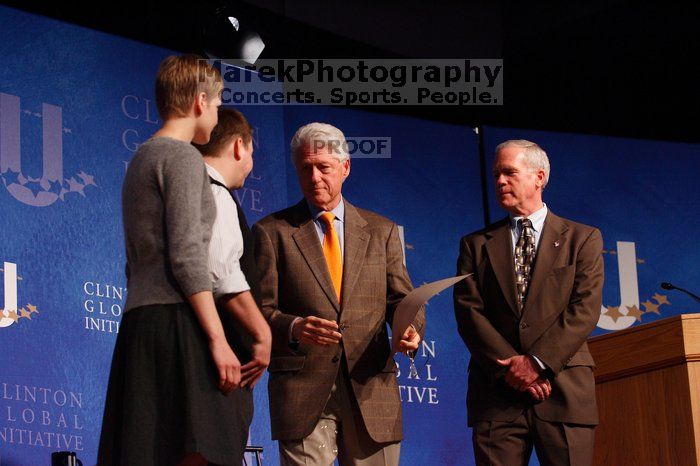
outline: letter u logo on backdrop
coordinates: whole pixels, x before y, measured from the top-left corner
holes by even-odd
[[[641,304],[638,282],[636,249],[634,242],[617,241],[617,250],[605,252],[617,256],[620,294],[620,304],[616,306],[602,304],[599,320],[596,326],[606,330],[619,330],[627,328],[641,321],[645,314],[661,314],[659,308],[663,305],[671,305],[667,297],[656,292],[652,297]],[[611,286],[611,283],[606,282],[606,286]]]
[[[13,324],[17,323],[23,319],[31,320],[33,316],[36,317],[39,313],[38,307],[30,303],[26,304],[18,309],[18,281],[22,279],[17,273],[17,264],[8,262],[4,262],[1,270],[4,274],[4,303],[2,308],[0,308],[0,328],[8,327]]]
[[[43,103],[41,114],[20,109],[20,97],[0,92],[0,178],[7,190],[15,199],[26,204],[39,207],[49,206],[59,199],[64,201],[66,194],[75,193],[85,196],[84,190],[88,186],[95,186],[94,177],[82,171],[67,179],[63,178],[63,133],[71,133],[71,129],[63,128],[61,107]],[[21,163],[21,118],[23,114],[28,118],[38,118],[42,120],[42,138],[43,172],[39,178],[28,177],[23,173]]]

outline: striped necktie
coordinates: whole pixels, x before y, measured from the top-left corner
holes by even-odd
[[[535,256],[535,239],[531,221],[527,218],[518,220],[518,225],[520,229],[520,235],[516,245],[514,255],[517,295],[518,305],[521,310],[523,308],[528,288],[532,273],[532,268]]]

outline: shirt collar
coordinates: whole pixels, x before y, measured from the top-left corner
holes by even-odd
[[[209,176],[218,182],[226,186],[226,184],[222,175],[214,168],[205,162],[205,165]]]
[[[543,207],[534,212],[526,217],[520,216],[510,216],[511,228],[516,229],[518,220],[525,218],[527,218],[532,222],[533,230],[536,232],[541,232],[543,227],[544,223],[548,210],[546,204],[543,204]]]
[[[329,212],[334,214],[336,218],[342,223],[344,223],[344,210],[345,212],[344,204],[344,200],[341,195],[341,199],[337,206]],[[318,220],[321,215],[325,212],[306,200],[307,204],[311,214],[314,220]]]

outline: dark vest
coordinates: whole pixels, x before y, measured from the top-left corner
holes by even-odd
[[[258,307],[261,308],[260,291],[260,283],[259,274],[254,255],[254,237],[247,221],[245,214],[236,197],[232,191],[228,190],[225,185],[210,177],[210,183],[224,187],[229,192],[237,208],[238,218],[243,240],[243,253],[240,259],[240,266],[243,273],[250,288],[250,291]],[[250,337],[228,313],[220,311],[220,315],[230,343],[239,359],[242,363],[250,359],[250,353],[249,349],[252,341]]]

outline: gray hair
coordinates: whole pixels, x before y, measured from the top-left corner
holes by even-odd
[[[550,164],[546,153],[537,143],[522,139],[517,140],[508,140],[503,142],[496,147],[495,154],[497,155],[503,149],[510,146],[518,147],[523,149],[522,152],[525,158],[525,162],[532,171],[543,170],[544,172],[544,181],[542,187],[544,189],[548,182],[550,174]]]
[[[339,129],[329,124],[314,122],[303,126],[298,129],[293,137],[290,145],[292,162],[296,165],[296,159],[300,150],[306,145],[310,144],[313,150],[326,148],[329,154],[337,158],[340,162],[344,162],[349,159],[348,146],[343,132]]]

